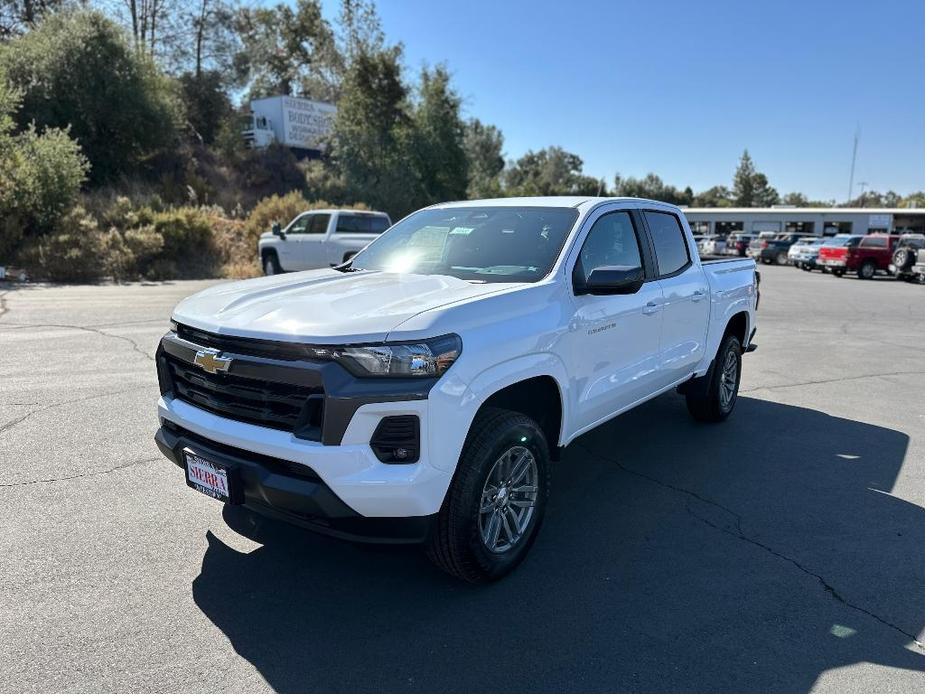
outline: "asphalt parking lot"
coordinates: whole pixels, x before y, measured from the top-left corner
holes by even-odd
[[[4,508],[0,548],[0,690],[6,692],[171,692],[230,691],[347,692],[616,691],[907,692],[925,690],[925,287],[884,280],[837,279],[784,267],[764,267],[757,351],[746,358],[742,397],[730,422],[711,426],[691,421],[679,396],[666,395],[579,439],[554,471],[554,493],[543,532],[524,566],[500,584],[471,588],[439,573],[414,549],[350,545],[265,521],[258,524],[185,487],[181,470],[162,459],[154,445],[156,385],[152,356],[174,303],[208,283],[0,289],[0,501]]]

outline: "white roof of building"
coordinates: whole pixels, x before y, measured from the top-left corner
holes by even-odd
[[[763,208],[755,207],[736,208],[732,207],[713,207],[705,208],[681,207],[682,211],[686,213],[697,213],[730,215],[737,214],[830,214],[834,215],[851,214],[891,214],[896,215],[919,214],[925,214],[925,208],[875,208],[821,207],[767,207]]]

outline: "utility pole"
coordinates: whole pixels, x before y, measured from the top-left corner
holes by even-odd
[[[859,124],[856,129],[854,137],[853,150],[850,171],[848,195],[847,199],[850,203],[853,194],[856,159],[860,129]]]

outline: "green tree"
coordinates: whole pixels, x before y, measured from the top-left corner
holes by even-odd
[[[680,190],[673,186],[664,183],[660,177],[653,173],[649,173],[642,179],[631,177],[624,178],[617,174],[615,178],[613,195],[623,197],[636,197],[657,200],[679,205],[690,205],[693,199],[693,192],[690,187]]]
[[[797,192],[790,192],[781,198],[781,203],[785,205],[790,205],[798,207],[833,207],[834,205],[833,201],[810,200],[803,193]]]
[[[700,207],[731,207],[733,204],[732,194],[726,186],[715,186],[694,196],[691,206]]]
[[[449,73],[444,66],[438,66],[432,70],[422,69],[418,90],[419,96],[412,115],[414,166],[421,196],[415,206],[422,206],[442,201],[465,199],[468,182],[468,162],[464,145],[465,127],[460,115],[461,99],[451,86]]]
[[[776,204],[779,200],[779,196],[776,190],[770,186],[767,177],[763,174],[758,172],[746,148],[743,153],[734,176],[733,187],[733,196],[735,205],[742,207],[766,207]]]
[[[384,209],[398,217],[411,212],[422,195],[413,164],[412,150],[414,135],[414,122],[409,112],[409,91],[402,78],[401,47],[395,46],[373,53],[362,52],[355,57],[346,73],[334,122],[331,150],[333,169],[329,175],[342,177],[347,196],[355,200],[363,200],[375,208]]]
[[[505,193],[509,195],[532,196],[570,195],[595,195],[603,191],[603,182],[582,173],[583,162],[579,156],[556,146],[534,152],[529,151],[519,159],[511,164],[505,172]]]
[[[242,47],[234,59],[238,82],[247,88],[252,98],[279,94],[310,97],[320,99],[332,99],[337,92],[338,72],[338,57],[333,30],[322,14],[319,0],[296,0],[294,8],[286,4],[279,4],[273,7],[246,8],[239,13],[236,24]]]
[[[34,122],[38,128],[70,128],[70,135],[77,139],[92,166],[91,179],[95,182],[111,180],[122,174],[136,172],[147,158],[174,147],[182,110],[169,83],[156,71],[153,65],[130,47],[117,26],[96,11],[52,15],[36,29],[10,42],[0,50],[0,66],[23,95],[22,104],[17,120],[21,127]]]
[[[497,197],[501,195],[501,182],[500,177],[505,165],[503,154],[503,135],[497,127],[483,124],[479,119],[472,119],[465,125],[464,138],[464,146],[467,160],[468,176],[467,194],[470,199]]]
[[[24,236],[41,234],[50,230],[60,216],[73,205],[86,175],[88,165],[77,144],[63,129],[50,129],[40,132],[31,124],[19,133],[15,131],[14,115],[19,106],[21,95],[8,84],[0,69],[0,259],[12,251]]]
[[[233,117],[232,105],[223,87],[224,79],[220,73],[210,70],[199,74],[185,73],[178,79],[183,100],[186,106],[186,120],[195,135],[205,145],[214,143],[223,124]],[[236,133],[238,142],[241,136]]]
[[[864,193],[854,199],[847,202],[844,206],[849,207],[869,207],[892,208],[900,207],[903,200],[902,196],[891,190],[884,193],[872,190]]]
[[[54,12],[60,11],[76,4],[76,0],[3,0],[0,4],[0,40],[15,36],[32,29],[39,24],[44,17]]]

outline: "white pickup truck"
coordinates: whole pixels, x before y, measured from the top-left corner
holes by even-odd
[[[258,242],[258,254],[265,275],[272,275],[287,271],[294,271],[332,267],[345,262],[391,226],[391,221],[387,213],[352,210],[323,209],[305,212],[294,218],[284,229],[275,224],[272,231],[263,233]]]
[[[759,279],[753,259],[701,260],[681,210],[665,203],[629,198],[524,198],[449,203],[427,208],[402,220],[344,265],[291,276],[268,277],[214,286],[179,303],[156,355],[160,388],[158,446],[183,471],[188,485],[222,501],[336,536],[377,541],[422,542],[436,565],[468,582],[502,577],[521,561],[537,535],[548,503],[550,463],[577,437],[643,402],[675,388],[685,395],[690,414],[703,421],[724,421],[736,404],[743,354],[754,349]]]

